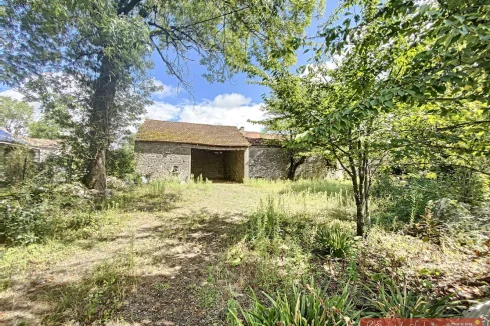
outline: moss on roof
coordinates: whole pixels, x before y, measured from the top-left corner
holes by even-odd
[[[168,142],[225,147],[247,147],[251,145],[235,126],[226,126],[201,124],[178,122],[173,122],[157,120],[146,120],[140,127],[136,135],[136,141],[145,141]]]

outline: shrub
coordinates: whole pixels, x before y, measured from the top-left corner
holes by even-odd
[[[431,209],[431,205],[428,205],[425,210],[425,214],[422,216],[421,220],[408,226],[406,232],[406,233],[420,238],[425,241],[429,241],[440,245],[441,236],[447,232],[446,225],[433,216]]]
[[[27,244],[37,242],[44,237],[48,230],[48,225],[46,217],[47,206],[43,203],[33,203],[29,205],[23,205],[19,200],[14,200],[2,204],[5,213],[2,224],[0,224],[0,233],[4,239],[0,239],[4,242],[15,244]]]
[[[262,303],[254,293],[252,297],[252,307],[247,310],[229,305],[228,316],[229,322],[233,325],[268,325],[292,325],[296,326],[319,325],[351,325],[358,317],[359,313],[354,310],[354,306],[349,296],[349,291],[348,286],[344,287],[342,293],[331,296],[327,296],[325,291],[315,288],[312,282],[310,284],[298,285],[293,285],[291,293],[288,294],[278,291],[274,297],[264,294],[268,301],[266,304]]]
[[[375,291],[369,289],[371,296],[368,300],[368,305],[373,311],[368,313],[369,317],[390,318],[433,318],[450,317],[455,315],[454,303],[452,303],[449,295],[441,298],[432,300],[427,296],[415,293],[407,289],[406,282],[401,290],[400,286],[386,276],[382,278],[381,282],[377,284]]]
[[[42,187],[31,185],[26,185],[2,195],[0,202],[1,207],[5,214],[0,228],[0,232],[3,236],[2,241],[11,244],[28,244],[42,241],[49,237],[57,237],[62,238],[71,235],[73,231],[98,223],[91,212],[95,209],[94,204],[86,189],[81,184],[62,184],[64,185]]]
[[[450,173],[429,173],[409,174],[401,178],[397,178],[390,175],[381,175],[377,180],[373,187],[373,195],[377,200],[379,208],[375,214],[378,220],[385,225],[390,225],[394,218],[403,223],[412,223],[420,217],[424,215],[425,208],[429,201],[436,201],[446,197],[454,200],[472,205],[479,205],[484,201],[485,195],[488,191],[488,186],[485,177],[475,174],[468,175],[463,171],[457,171]]]
[[[325,255],[329,255],[338,258],[346,257],[352,249],[353,243],[353,234],[339,223],[338,222],[334,223],[322,225],[318,228],[315,238],[315,250],[320,254]]]
[[[461,203],[447,198],[443,198],[435,201],[429,201],[426,206],[424,215],[412,223],[406,226],[405,231],[409,234],[434,243],[440,244],[443,237],[447,240],[455,240],[461,243],[466,243],[471,242],[476,232],[478,235],[488,221],[488,214],[478,214],[478,212],[471,212],[468,204]]]
[[[33,160],[34,155],[29,149],[22,147],[17,147],[5,154],[4,171],[5,181],[7,185],[15,185],[23,182],[30,179],[35,175],[36,171],[36,167]]]
[[[106,165],[107,163],[107,171],[108,175],[114,176],[118,178],[124,178],[126,175],[135,173],[135,160],[134,145],[131,140],[121,147],[116,149],[109,149],[107,152]]]

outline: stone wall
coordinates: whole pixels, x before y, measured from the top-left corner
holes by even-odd
[[[282,179],[287,178],[290,163],[288,153],[284,148],[268,146],[253,146],[249,148],[250,153],[249,178]],[[328,178],[342,178],[343,176],[342,170],[335,166],[329,166],[327,161],[323,158],[319,156],[313,156],[307,158],[304,164],[300,165],[296,172],[296,178],[304,178],[302,179],[315,178],[321,179]]]
[[[289,165],[289,159],[287,153],[283,148],[266,146],[253,146],[249,148],[249,177],[252,178],[277,179],[286,178]]]
[[[135,141],[136,165],[136,171],[149,179],[170,178],[176,178],[183,181],[187,181],[190,175],[191,161],[191,148],[177,144],[160,142],[143,142]]]
[[[324,158],[320,156],[311,156],[306,159],[305,163],[299,166],[296,172],[296,178],[309,179],[313,178],[318,179],[332,178],[339,179],[343,178],[343,173],[341,167],[337,167],[334,162],[329,162]]]
[[[245,162],[244,155],[245,151],[226,151],[225,154],[225,176],[227,180],[239,182],[243,182],[245,174]]]
[[[205,179],[225,179],[225,155],[222,151],[217,151],[197,149],[192,149],[191,154],[191,172],[195,178],[201,175]]]
[[[281,147],[263,146],[252,146],[247,150],[219,151],[198,149],[178,144],[159,142],[143,142],[135,141],[136,171],[148,179],[171,178],[176,178],[183,181],[187,181],[192,173],[196,177],[202,174],[204,178],[213,179],[226,179],[241,182],[244,177],[254,178],[275,179],[286,179],[289,167],[289,159],[287,151]],[[296,178],[312,178],[343,177],[338,168],[328,166],[325,160],[318,156],[307,158],[306,162],[297,169]],[[248,155],[248,172],[245,164]]]

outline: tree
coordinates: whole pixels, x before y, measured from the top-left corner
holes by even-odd
[[[486,160],[474,160],[479,156],[485,157],[489,153],[488,140],[483,130],[488,124],[488,58],[486,49],[490,40],[486,20],[489,10],[488,5],[481,3],[482,7],[461,2],[461,8],[454,2],[441,2],[418,5],[411,1],[393,0],[381,3],[375,0],[344,1],[319,34],[325,42],[312,48],[317,55],[313,65],[315,71],[304,83],[308,97],[318,98],[317,103],[309,101],[304,110],[295,111],[310,128],[301,135],[300,140],[315,143],[329,149],[337,159],[351,179],[357,208],[357,234],[362,235],[369,220],[369,193],[377,168],[387,160],[406,159],[411,154],[416,164],[436,164],[442,160],[474,170],[474,162],[482,163]],[[338,55],[342,57],[337,68],[333,70],[325,69],[324,62]],[[342,14],[345,18],[340,24],[336,21]],[[476,107],[468,111],[468,105]],[[465,129],[469,132],[461,134]]]
[[[268,96],[264,97],[264,110],[268,117],[260,121],[252,121],[265,126],[266,131],[270,131],[279,138],[278,139],[269,141],[280,145],[287,150],[289,160],[289,165],[287,178],[294,181],[297,169],[306,161],[306,158],[312,154],[313,148],[308,142],[296,142],[297,135],[305,131],[307,127],[297,120],[295,112],[305,106],[305,102],[306,94],[302,93],[305,90],[292,75],[287,72],[275,72],[272,78],[267,79],[260,84],[268,86],[272,91]]]
[[[310,146],[327,150],[332,154],[347,174],[352,183],[354,197],[356,205],[356,214],[357,234],[363,236],[370,219],[370,192],[374,176],[379,166],[383,164],[388,154],[386,148],[389,137],[384,134],[390,129],[383,128],[389,121],[390,117],[384,114],[373,114],[365,111],[357,105],[366,100],[378,88],[379,76],[386,72],[385,62],[382,60],[384,48],[364,47],[362,51],[347,51],[336,69],[329,69],[323,64],[325,56],[319,56],[317,62],[309,66],[302,77],[284,73],[276,74],[272,83],[273,95],[283,100],[280,105],[287,112],[286,117],[303,131],[297,138],[297,141],[306,143]],[[361,8],[364,19],[372,19],[374,11],[372,6],[367,5]],[[355,40],[359,47],[370,40],[371,34],[366,33]],[[313,47],[314,52],[322,54],[321,48]]]
[[[45,116],[43,116],[40,120],[30,123],[28,128],[29,130],[29,135],[31,138],[52,139],[56,139],[60,138],[60,126],[54,121],[50,119]]]
[[[439,126],[439,138],[446,134],[445,141],[451,142],[454,135],[449,135],[449,131],[465,128],[488,128],[490,124],[490,95],[488,49],[490,42],[490,4],[486,1],[453,1],[419,2],[408,0],[392,0],[380,3],[372,0],[362,0],[359,5],[364,8],[372,8],[373,15],[366,17],[355,13],[359,4],[355,1],[346,1],[337,10],[337,18],[343,13],[344,19],[341,24],[327,24],[321,35],[326,39],[319,52],[340,53],[347,51],[357,54],[373,49],[385,49],[378,56],[387,68],[385,74],[378,77],[380,81],[370,96],[356,104],[364,113],[391,112],[397,109],[395,102],[404,103],[413,106],[422,106],[431,110],[425,110],[425,115],[433,120],[445,119],[444,127]],[[488,147],[485,139],[480,137],[480,141],[472,141],[472,147],[476,156],[488,154]],[[480,113],[468,115],[467,106],[471,105]],[[464,116],[464,125],[456,121]],[[454,125],[446,125],[452,121]]]
[[[225,0],[215,2],[198,0],[170,1],[152,0],[83,0],[79,1],[63,0],[37,1],[9,0],[4,2],[1,17],[2,30],[6,31],[4,41],[6,51],[0,60],[0,79],[10,85],[23,83],[27,89],[36,90],[39,99],[49,111],[53,102],[64,104],[83,130],[79,135],[86,135],[88,157],[86,182],[91,188],[105,189],[105,153],[118,134],[142,114],[151,92],[156,88],[146,72],[152,65],[150,55],[154,51],[164,63],[169,74],[174,76],[186,87],[190,86],[185,82],[186,64],[196,54],[208,68],[207,78],[212,81],[222,81],[235,71],[243,71],[251,75],[263,74],[261,69],[271,69],[294,63],[294,51],[300,44],[300,38],[314,11],[316,1],[256,0],[246,2]]]
[[[135,161],[134,142],[135,134],[130,134],[125,136],[117,147],[109,149],[107,153],[107,166],[108,174],[120,178],[124,178],[131,174],[135,173]]]
[[[2,96],[0,99],[0,126],[10,133],[16,136],[25,136],[27,133],[27,129],[33,118],[33,114],[34,110],[32,106],[25,102]]]

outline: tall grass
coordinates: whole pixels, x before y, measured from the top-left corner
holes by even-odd
[[[368,307],[373,311],[367,313],[370,317],[385,318],[432,318],[453,317],[457,316],[456,306],[457,302],[451,301],[451,296],[447,295],[437,299],[432,299],[425,295],[416,294],[407,288],[406,282],[402,287],[389,278],[386,278],[378,284],[376,290],[369,289]]]
[[[307,190],[298,193],[298,192],[289,191],[281,194],[269,195],[265,201],[261,201],[255,213],[251,215],[250,224],[250,234],[252,239],[265,238],[274,239],[277,235],[287,233],[296,233],[297,228],[303,228],[306,224],[313,225],[317,225],[334,220],[339,220],[352,221],[352,217],[355,211],[354,203],[348,194],[342,192],[329,194],[327,193],[314,193]]]
[[[342,192],[351,192],[352,187],[348,181],[338,180],[324,180],[304,179],[300,179],[296,181],[286,180],[272,180],[252,178],[244,180],[244,184],[251,187],[266,189],[273,192],[287,192],[291,191],[296,192],[301,192],[305,191],[317,193],[321,192],[330,194]]]

